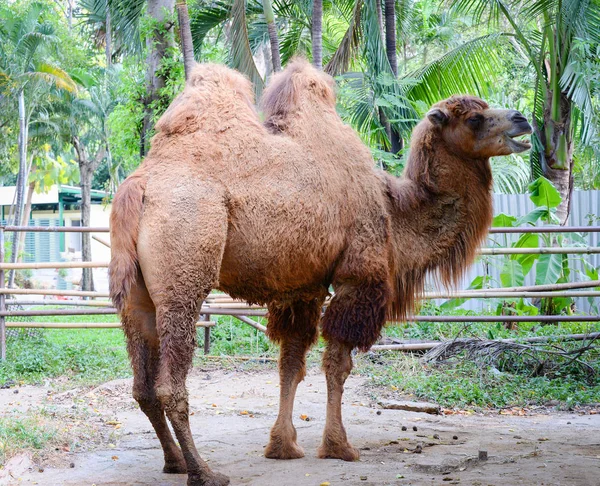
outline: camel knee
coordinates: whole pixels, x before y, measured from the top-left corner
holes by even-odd
[[[158,401],[169,417],[173,414],[177,414],[181,413],[186,414],[188,413],[188,396],[186,388],[180,389],[175,389],[169,384],[164,384],[164,383],[157,386],[154,390]]]

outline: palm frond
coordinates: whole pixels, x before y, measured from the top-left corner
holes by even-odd
[[[515,153],[510,156],[504,157],[495,157],[491,159],[491,165],[492,169],[495,193],[515,194],[525,193],[530,180],[530,168],[528,163],[520,156]]]
[[[49,84],[61,89],[74,93],[77,92],[77,85],[69,75],[65,71],[58,67],[48,63],[42,62],[37,64],[34,71],[24,73],[29,77],[33,79],[42,79]]]
[[[357,53],[361,40],[361,28],[360,24],[362,4],[362,0],[357,0],[355,4],[352,16],[347,30],[337,49],[329,61],[324,67],[324,71],[332,75],[338,75],[346,72],[348,69],[352,60]]]
[[[407,76],[415,80],[415,84],[408,90],[407,95],[413,101],[419,100],[431,105],[454,94],[473,94],[485,97],[494,80],[494,76],[500,72],[501,60],[497,54],[500,46],[510,49],[510,43],[506,42],[507,36],[503,34],[488,34],[467,42],[451,50],[439,58]]]
[[[260,95],[264,87],[264,82],[258,70],[254,61],[249,41],[246,16],[246,0],[234,0],[231,12],[231,21],[232,45],[229,62],[230,66],[245,74],[253,83],[257,99]]]

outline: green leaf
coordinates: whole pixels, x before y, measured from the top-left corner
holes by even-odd
[[[529,224],[534,225],[539,219],[548,220],[548,215],[549,213],[547,208],[538,207],[534,209],[524,216],[519,219],[517,226]]]
[[[530,304],[526,304],[523,298],[522,298],[517,302],[516,309],[517,310],[519,315],[538,315],[539,313],[539,309],[535,306]]]
[[[494,217],[492,223],[492,227],[516,227],[517,218],[513,216],[508,215],[504,213],[501,213]]]
[[[542,254],[539,258],[536,268],[536,285],[553,284],[557,282],[561,274],[562,266],[562,256],[558,254]]]
[[[522,265],[518,261],[509,259],[505,263],[502,271],[500,275],[500,279],[503,287],[510,287],[519,286],[523,285],[524,281],[524,275]]]
[[[450,299],[445,302],[441,304],[440,308],[446,310],[451,310],[460,306],[468,300],[464,298],[453,298],[455,299]],[[482,289],[484,284],[485,276],[477,276],[471,283],[467,288],[467,290],[471,290]]]
[[[561,203],[562,199],[558,191],[550,181],[544,177],[540,177],[534,181],[529,185],[530,199],[537,207],[554,208],[558,206]]]
[[[535,248],[539,246],[539,234],[525,233],[511,246],[515,248]],[[535,261],[540,256],[533,254],[521,254],[519,255],[511,255],[510,259],[518,261],[522,266],[523,274],[527,275],[531,269]]]

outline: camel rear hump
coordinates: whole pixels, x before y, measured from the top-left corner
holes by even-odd
[[[135,283],[138,272],[137,241],[146,183],[145,176],[136,172],[126,179],[120,187],[115,196],[113,203],[110,219],[111,251],[111,260],[109,266],[109,291],[111,299],[119,312],[123,310],[125,302],[133,284]]]

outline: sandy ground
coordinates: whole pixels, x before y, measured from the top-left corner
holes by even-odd
[[[462,414],[439,416],[392,410],[380,410],[376,404],[382,391],[368,387],[365,378],[352,376],[347,383],[344,407],[346,428],[352,441],[361,451],[361,461],[354,463],[316,459],[316,453],[324,423],[326,390],[324,376],[314,368],[299,388],[294,415],[299,444],[306,450],[305,458],[291,461],[265,460],[262,452],[277,411],[278,383],[276,371],[193,371],[188,383],[190,391],[191,423],[197,446],[212,468],[231,476],[231,485],[320,485],[325,482],[335,485],[509,485],[600,486],[600,414],[578,413],[559,413],[521,416]],[[162,451],[148,421],[130,397],[131,380],[117,380],[92,390],[75,390],[53,395],[44,387],[22,387],[17,397],[12,390],[0,390],[0,409],[5,413],[20,413],[43,406],[55,411],[65,422],[74,421],[79,425],[71,430],[81,435],[74,445],[44,457],[43,472],[31,465],[4,472],[3,484],[74,485],[186,485],[186,476],[162,474]],[[488,461],[479,461],[479,450],[488,451]],[[413,452],[418,445],[422,445],[422,454]],[[299,418],[306,414],[308,422]]]

